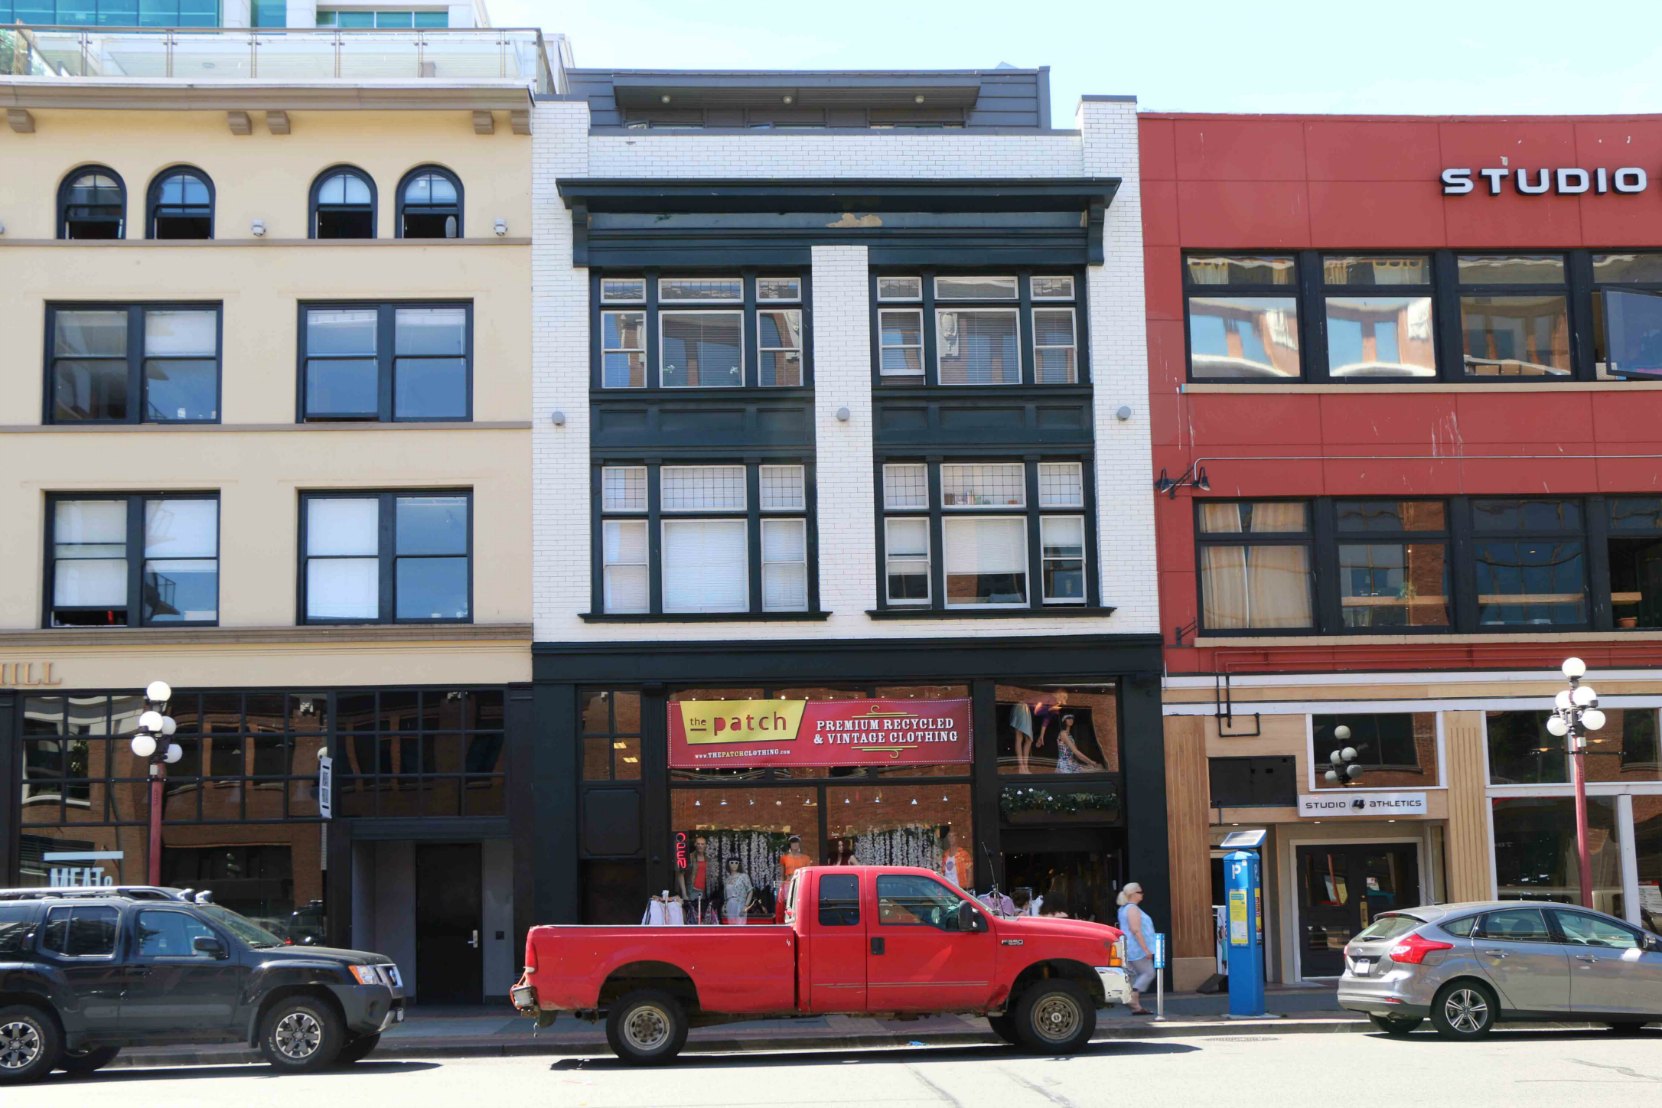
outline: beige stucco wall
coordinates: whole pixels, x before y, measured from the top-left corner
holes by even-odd
[[[178,686],[326,682],[330,684],[505,681],[529,679],[530,566],[530,249],[518,233],[528,232],[530,140],[501,124],[493,135],[477,135],[469,111],[291,111],[292,135],[270,135],[259,112],[251,136],[232,136],[221,111],[37,111],[35,134],[0,133],[0,473],[0,568],[0,651],[9,663],[50,663],[66,687],[119,687],[164,672]],[[220,491],[220,627],[160,640],[154,632],[111,630],[107,642],[41,630],[45,503],[49,491]],[[303,489],[467,488],[473,491],[473,627],[406,634],[297,628],[298,496]],[[60,301],[201,300],[223,303],[222,424],[210,426],[43,427],[45,304]],[[441,299],[473,302],[473,423],[409,425],[296,423],[298,303],[317,299]],[[70,169],[93,161],[116,169],[128,185],[128,240],[117,243],[53,243],[57,184]],[[206,170],[217,186],[214,242],[143,242],[144,191],[156,170],[181,162]],[[305,241],[308,189],[318,170],[348,161],[375,176],[379,201],[379,240],[344,243]],[[446,166],[464,182],[466,239],[442,243],[392,239],[395,188],[406,170],[427,162]],[[254,629],[289,629],[282,641],[237,633]],[[248,233],[254,218],[266,222],[265,238]],[[495,236],[495,219],[508,220],[510,236]]]

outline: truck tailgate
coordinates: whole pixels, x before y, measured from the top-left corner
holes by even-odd
[[[529,941],[535,952],[537,970],[531,976],[543,1009],[584,1010],[596,1007],[601,987],[614,972],[635,963],[660,963],[683,970],[693,981],[702,1009],[726,1013],[789,1013],[796,1009],[796,935],[789,926],[541,926],[532,929]]]

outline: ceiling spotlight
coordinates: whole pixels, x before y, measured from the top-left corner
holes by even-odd
[[[794,103],[794,96],[787,94],[782,97],[782,103],[787,106]]]
[[[671,101],[671,96],[668,94],[662,94],[659,101],[663,104],[669,104]]]
[[[914,96],[914,103],[919,104],[923,104],[925,101],[925,96],[922,94],[918,94]]]

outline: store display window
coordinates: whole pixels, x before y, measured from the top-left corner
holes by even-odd
[[[1021,687],[999,684],[996,694],[998,760],[999,772],[1006,775],[1045,774],[1079,774],[1119,772],[1119,722],[1117,685],[1090,686]]]

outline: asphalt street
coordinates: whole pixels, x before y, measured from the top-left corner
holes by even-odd
[[[439,1061],[370,1061],[313,1076],[277,1077],[260,1065],[111,1070],[85,1079],[56,1078],[42,1085],[0,1092],[0,1101],[34,1108],[235,1105],[251,1108],[306,1108],[547,1105],[563,1108],[760,1108],[784,1103],[871,1108],[947,1108],[984,1105],[1083,1108],[1120,1103],[1264,1105],[1286,1108],[1388,1098],[1391,1102],[1475,1105],[1654,1105],[1662,1095],[1662,1030],[1623,1040],[1605,1032],[1502,1031],[1477,1044],[1449,1043],[1423,1033],[1404,1040],[1357,1033],[1273,1035],[1245,1026],[1239,1035],[1104,1042],[1073,1058],[1032,1058],[1000,1045],[886,1050],[686,1055],[672,1068],[630,1069],[610,1058],[525,1057]]]

